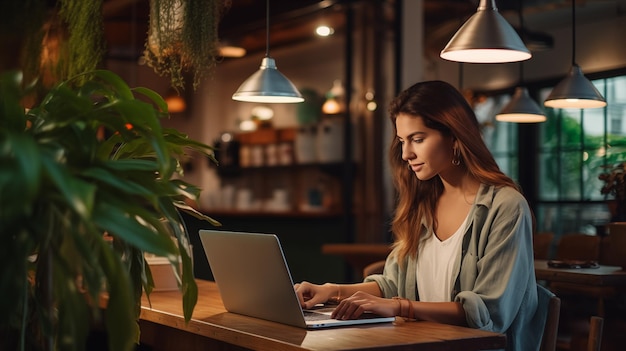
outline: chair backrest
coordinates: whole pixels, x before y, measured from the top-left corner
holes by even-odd
[[[554,236],[554,233],[550,232],[538,232],[533,235],[533,243],[534,259],[550,259],[550,254],[551,248]]]
[[[558,243],[556,255],[556,259],[561,260],[592,260],[599,261],[600,255],[601,237],[593,235],[589,235],[580,233],[569,233],[571,234],[566,234],[561,237]]]
[[[385,261],[386,260],[382,260],[371,263],[365,267],[364,266],[363,273],[363,277],[366,277],[373,274],[382,274],[384,269]]]
[[[604,318],[596,316],[592,316],[590,322],[590,326],[588,340],[587,351],[601,351],[601,344],[603,332],[603,328]]]
[[[543,351],[555,351],[557,342],[560,313],[560,307],[561,303],[560,298],[542,286],[538,284],[538,299],[549,299],[547,304],[548,308],[546,321],[542,338],[540,350]]]
[[[608,234],[602,240],[602,248],[600,258],[601,263],[603,264],[620,266],[626,269],[626,222],[615,222],[607,224],[607,228]]]

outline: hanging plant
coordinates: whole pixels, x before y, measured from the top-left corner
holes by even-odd
[[[195,90],[202,79],[214,68],[218,54],[218,24],[224,10],[230,6],[230,0],[150,0],[150,18],[148,34],[144,56],[148,65],[153,68],[158,75],[170,77],[172,86],[178,91],[185,87],[184,72],[188,71],[193,73],[193,86]]]
[[[26,0],[22,1],[12,1],[3,5],[0,17],[0,50],[6,54],[0,60],[0,71],[11,70],[18,70],[24,73],[24,81],[37,81],[36,90],[32,91],[26,106],[30,106],[46,94],[48,90],[60,81],[94,70],[101,64],[105,50],[102,13],[102,0],[59,0],[55,1],[37,0]]]
[[[61,59],[58,63],[59,80],[65,80],[69,77],[74,77],[86,72],[90,72],[96,69],[101,62],[104,55],[105,49],[103,31],[102,6],[102,0],[93,0],[89,1],[79,0],[60,0],[61,5],[59,14],[70,34],[62,53]]]

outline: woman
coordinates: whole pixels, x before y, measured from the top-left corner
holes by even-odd
[[[439,81],[420,82],[404,91],[391,103],[389,111],[395,132],[389,155],[394,183],[398,196],[397,206],[391,228],[395,238],[392,252],[387,259],[383,274],[366,277],[363,283],[318,285],[305,282],[294,285],[304,308],[332,300],[339,302],[332,316],[339,319],[355,318],[367,311],[386,316],[396,316],[478,328],[507,334],[507,350],[535,350],[539,348],[546,312],[536,313],[538,302],[532,250],[533,217],[527,202],[512,179],[502,173],[483,141],[475,114],[463,96],[452,85]]]

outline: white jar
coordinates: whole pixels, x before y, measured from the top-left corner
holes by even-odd
[[[316,145],[317,151],[317,160],[323,163],[342,162],[344,155],[344,121],[342,117],[324,118],[318,126]]]
[[[317,158],[316,153],[316,135],[317,130],[315,126],[308,126],[306,127],[302,127],[298,130],[295,141],[294,146],[294,151],[296,158],[297,162],[301,164],[306,163],[310,163],[315,162]]]

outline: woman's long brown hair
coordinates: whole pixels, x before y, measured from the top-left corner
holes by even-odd
[[[397,136],[396,119],[399,114],[421,117],[428,128],[437,130],[446,136],[451,136],[457,141],[461,158],[460,166],[482,183],[498,186],[510,186],[518,190],[517,184],[502,172],[483,140],[476,115],[466,100],[456,88],[443,81],[425,81],[414,85],[399,94],[390,104],[389,111],[394,133],[389,153],[392,177],[397,193],[397,203],[391,229],[395,239],[394,245],[398,250],[398,261],[402,262],[407,255],[416,257],[419,246],[420,236],[425,228],[433,229],[436,224],[434,214],[437,201],[443,191],[443,185],[439,177],[434,177],[428,180],[419,180],[407,166],[407,162],[402,159],[402,146]]]

